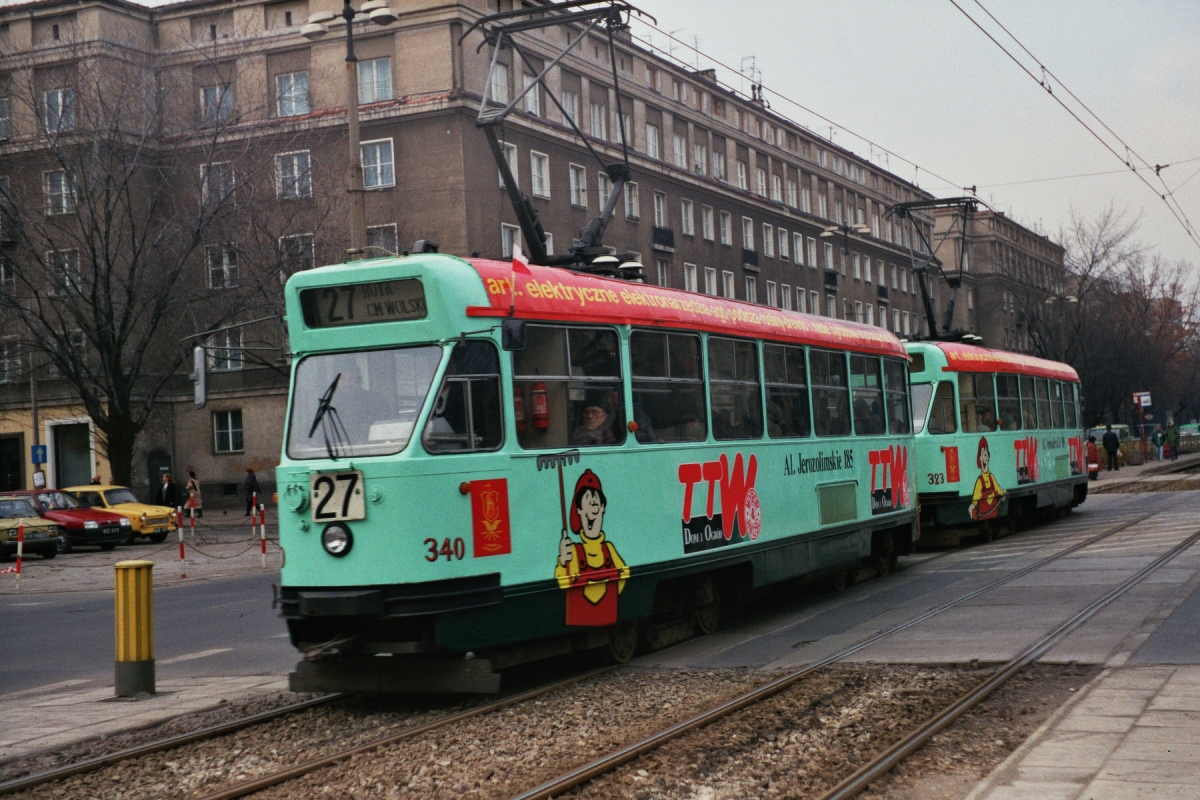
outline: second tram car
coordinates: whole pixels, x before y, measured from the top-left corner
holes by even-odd
[[[307,655],[290,678],[295,691],[495,691],[498,667],[577,649],[607,647],[616,660],[630,657],[638,644],[666,643],[682,628],[706,632],[716,627],[722,603],[757,587],[796,577],[843,576],[869,562],[884,574],[917,537],[907,356],[901,342],[883,329],[561,269],[425,254],[324,267],[291,276],[286,288],[287,320],[294,357],[289,416],[280,468],[280,538],[285,556],[280,600],[293,643]]]
[[[918,342],[905,345],[910,356],[921,524],[923,543],[957,543],[961,536],[977,536],[985,540],[1010,531],[1039,513],[1062,513],[1085,501],[1088,485],[1080,407],[1079,379],[1075,370],[1066,364],[959,342]]]

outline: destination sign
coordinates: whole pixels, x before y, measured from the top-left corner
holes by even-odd
[[[300,297],[306,325],[310,328],[319,328],[361,324],[422,319],[428,315],[422,283],[415,278],[390,281],[313,288],[301,290]]]

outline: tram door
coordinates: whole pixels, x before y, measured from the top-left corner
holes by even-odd
[[[24,467],[23,436],[17,435],[0,437],[0,492],[20,490],[24,489],[23,465]]]
[[[54,442],[56,488],[90,484],[93,468],[91,460],[90,432],[88,423],[59,425],[52,427]]]

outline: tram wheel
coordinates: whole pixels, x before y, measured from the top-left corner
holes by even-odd
[[[986,523],[981,526],[977,539],[982,543],[988,543],[994,540],[995,534],[994,528],[991,523]]]
[[[874,569],[879,577],[885,577],[891,572],[897,561],[897,555],[893,539],[890,534],[884,534],[878,538],[874,544],[871,559]]]
[[[614,624],[608,628],[608,638],[607,653],[610,660],[618,664],[627,662],[635,653],[639,639],[639,626],[636,620]]]
[[[721,619],[720,597],[714,590],[712,602],[695,607],[693,611],[693,618],[697,628],[701,634],[707,635],[712,633],[718,629]]]
[[[844,591],[850,583],[850,579],[849,572],[844,571],[834,574],[829,581],[833,591],[838,592]]]

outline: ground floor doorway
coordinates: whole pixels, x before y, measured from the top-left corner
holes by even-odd
[[[21,490],[25,489],[24,469],[24,438],[22,434],[0,436],[0,492]]]
[[[51,426],[55,460],[55,476],[57,488],[90,484],[94,469],[92,461],[90,425],[86,422]]]

